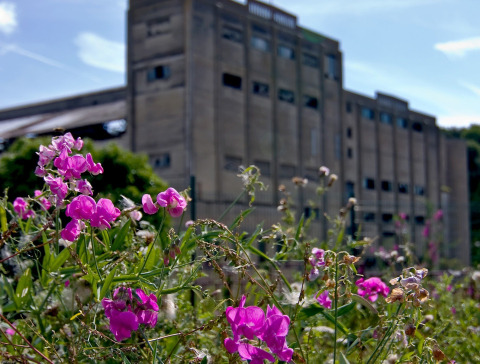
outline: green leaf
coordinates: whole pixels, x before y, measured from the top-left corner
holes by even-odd
[[[368,301],[364,298],[356,294],[352,294],[351,297],[352,300],[357,302],[361,304],[367,308],[378,317],[378,313],[379,314],[375,307]]]
[[[57,271],[66,261],[70,256],[70,253],[68,249],[66,247],[53,261],[50,265],[50,270],[53,272]]]
[[[126,222],[121,228],[117,234],[111,247],[111,250],[114,251],[118,250],[122,250],[126,236],[127,236],[131,222],[131,221],[130,217]]]
[[[4,209],[1,205],[0,207],[0,227],[1,227],[0,231],[5,232],[7,231],[7,217],[5,207]]]
[[[33,217],[30,217],[27,221],[25,228],[25,232],[28,234],[30,230],[31,225]]]
[[[356,304],[355,302],[352,302],[348,304],[337,308],[337,317],[343,316],[344,315],[349,312],[354,308]],[[334,310],[333,310],[329,312],[334,314]]]
[[[145,264],[145,270],[150,271],[156,264],[160,258],[160,253],[159,248],[158,248],[152,244],[151,243],[146,253],[145,257],[149,256]],[[154,249],[153,250],[153,251],[150,250]]]
[[[255,208],[249,208],[241,212],[234,221],[229,227],[230,231],[231,230],[242,220],[252,212]]]
[[[123,352],[120,352],[122,357],[123,363],[126,364],[131,364],[131,363],[128,359],[124,354]]]
[[[32,281],[31,272],[30,268],[27,268],[19,280],[19,282],[16,288],[16,295],[20,304],[24,304],[31,296],[29,294],[29,289],[30,291]]]
[[[205,355],[200,364],[207,364],[208,363],[208,359],[207,355]]]
[[[297,316],[297,318],[301,320],[305,320],[318,314],[322,314],[327,320],[334,324],[335,324],[335,318],[321,306],[317,304],[315,304],[301,310]],[[348,334],[349,332],[348,328],[347,328],[341,323],[337,320],[337,325],[338,329],[342,331],[343,333]]]
[[[343,226],[343,227],[339,234],[337,238],[336,246],[339,247],[340,247],[344,237],[345,231],[345,226]]]
[[[106,278],[101,289],[100,296],[100,300],[104,298],[113,280],[118,265],[111,270],[111,271]]]
[[[20,305],[14,291],[12,286],[8,280],[6,276],[2,275],[4,283],[4,286],[6,290],[8,295],[13,303],[14,303],[17,309],[18,307],[19,309]]]
[[[340,356],[339,360],[340,364],[350,364],[349,362],[343,353],[340,353]]]
[[[247,247],[251,246],[261,232],[262,232],[263,228],[263,221],[262,223],[257,225],[257,227],[255,231],[252,235],[252,236],[249,240],[246,245]]]
[[[111,244],[109,235],[107,231],[105,230],[103,230],[101,231],[102,239],[107,249],[107,251],[109,251]]]
[[[248,248],[247,249],[251,251],[253,253],[263,258],[268,261],[271,261],[270,257],[269,257],[264,253],[252,246],[248,246]]]
[[[304,224],[305,215],[303,213],[302,216],[299,222],[299,225],[298,225],[295,237],[295,239],[297,242],[300,236],[301,230]]]

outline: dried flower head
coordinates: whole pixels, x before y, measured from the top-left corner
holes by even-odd
[[[302,178],[297,176],[292,178],[292,182],[297,186],[301,187],[305,187],[308,183],[308,179],[306,178]]]
[[[328,181],[328,187],[330,187],[337,181],[338,177],[337,175],[333,174],[331,175],[330,176],[330,177]]]
[[[348,265],[353,264],[359,261],[360,259],[360,257],[356,257],[352,255],[345,254],[343,257],[343,262]]]
[[[327,176],[329,175],[330,171],[328,167],[322,166],[319,169],[319,173],[320,177]]]

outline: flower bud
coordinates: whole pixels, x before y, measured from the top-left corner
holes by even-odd
[[[280,186],[279,184],[278,190],[281,192],[285,192],[286,190],[286,189],[285,185],[281,184]]]
[[[407,336],[414,337],[415,335],[416,330],[416,326],[412,324],[407,324],[405,327],[405,333]]]
[[[181,250],[178,244],[175,244],[174,246],[175,254],[179,255],[181,254]]]
[[[331,174],[328,183],[328,187],[330,187],[337,181],[338,177],[337,175],[333,174]]]
[[[331,288],[335,287],[335,281],[331,279],[328,279],[326,282],[326,287]]]
[[[435,346],[432,353],[434,358],[437,362],[439,362],[445,359],[445,354],[440,350],[438,346]]]
[[[319,173],[320,177],[327,176],[329,175],[329,171],[330,172],[328,167],[323,166],[319,168]]]
[[[175,253],[174,249],[171,248],[169,251],[169,254],[172,259],[175,259]]]
[[[355,198],[351,197],[352,198],[349,198],[346,208],[349,209],[353,207],[353,206],[357,204],[357,200]]]

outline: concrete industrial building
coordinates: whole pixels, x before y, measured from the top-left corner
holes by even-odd
[[[468,264],[470,255],[468,178],[466,145],[464,141],[444,138],[437,126],[434,117],[410,110],[406,101],[380,93],[373,99],[343,89],[342,56],[337,41],[298,26],[296,16],[264,3],[250,0],[245,5],[229,0],[130,0],[127,31],[127,87],[0,111],[0,136],[6,140],[27,134],[43,134],[59,126],[78,133],[104,139],[115,137],[118,142],[134,151],[147,153],[155,170],[176,188],[186,188],[194,175],[197,217],[213,217],[226,204],[234,199],[243,186],[237,175],[239,166],[254,164],[261,168],[264,182],[271,187],[258,195],[254,220],[265,219],[267,224],[279,220],[276,207],[280,198],[278,187],[282,184],[292,191],[297,211],[311,213],[313,209],[335,215],[351,195],[360,201],[355,216],[357,226],[362,224],[362,235],[378,236],[382,245],[394,234],[393,215],[408,213],[412,238],[420,255],[427,254],[421,233],[428,215],[428,207],[444,209],[446,240],[443,254]],[[315,192],[319,184],[318,169],[323,164],[340,177],[326,197],[319,199]],[[319,237],[327,236],[324,218],[312,223],[312,232]],[[291,178],[296,176],[308,177],[310,183],[304,188],[295,188]],[[313,208],[307,203],[314,200]]]

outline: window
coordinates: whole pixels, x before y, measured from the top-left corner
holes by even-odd
[[[170,67],[168,66],[158,66],[147,71],[147,81],[150,82],[161,79],[168,79],[171,73],[170,71]]]
[[[406,129],[408,126],[407,120],[405,118],[399,117],[397,119],[397,126],[400,128]]]
[[[336,79],[337,75],[337,71],[336,56],[334,55],[329,55],[326,57],[327,67],[325,77],[331,79]]]
[[[306,177],[309,181],[313,181],[318,182],[320,179],[318,171],[318,169],[312,168],[306,168],[305,179]]]
[[[292,48],[280,45],[279,47],[278,45],[278,49],[277,53],[280,57],[288,59],[295,59],[295,53],[293,49]]]
[[[158,18],[147,22],[147,37],[155,36],[165,34],[170,32],[170,19],[169,15],[164,17]]]
[[[265,52],[268,52],[270,48],[269,43],[269,41],[263,38],[255,36],[252,36],[251,39],[251,47]]]
[[[371,109],[366,107],[362,107],[361,111],[361,115],[362,117],[367,119],[374,120],[375,116],[375,114],[374,110]]]
[[[422,196],[424,195],[424,187],[420,185],[415,185],[414,187],[414,191],[415,195]]]
[[[412,123],[412,129],[417,132],[422,132],[423,130],[423,125],[419,122],[416,122]]]
[[[353,156],[353,153],[352,148],[347,148],[347,156],[350,160]]]
[[[288,179],[294,178],[296,174],[296,170],[295,166],[290,165],[286,165],[282,164],[283,165],[280,165],[279,177],[281,178]]]
[[[229,171],[238,172],[239,170],[239,168],[242,164],[242,158],[229,156],[226,156],[225,158],[224,169]]]
[[[266,35],[268,35],[268,30],[264,27],[260,25],[254,23],[253,25],[252,23],[252,31]]]
[[[304,106],[314,109],[318,109],[318,99],[314,97],[306,95],[304,97]]]
[[[346,131],[347,138],[350,138],[348,139],[352,138],[352,128],[350,127],[348,127]]]
[[[392,191],[393,187],[392,189],[392,182],[388,181],[382,181],[381,184],[382,190],[385,191],[389,192]]]
[[[425,218],[422,216],[415,216],[415,223],[421,225],[425,224]]]
[[[169,168],[171,164],[171,160],[170,155],[169,153],[165,153],[161,155],[154,158],[153,163],[154,168],[163,169]]]
[[[242,31],[238,29],[226,26],[223,26],[222,31],[222,36],[223,38],[234,42],[241,43],[242,43],[243,39]]]
[[[305,217],[305,218],[309,218],[313,217],[313,220],[320,220],[320,212],[319,208],[305,207],[304,211]]]
[[[295,103],[294,92],[288,90],[280,89],[279,90],[278,95],[278,99],[289,103]]]
[[[269,85],[267,84],[262,83],[258,82],[253,82],[253,93],[262,96],[269,97]]]
[[[374,190],[375,188],[375,183],[374,179],[369,178],[365,178],[363,182],[364,186],[364,188],[370,190]]]
[[[364,211],[363,216],[364,221],[372,222],[375,221],[375,213],[371,212],[365,212]]]
[[[347,181],[345,185],[345,191],[347,199],[351,197],[354,197],[355,193],[354,188],[354,183],[350,181]]]
[[[261,252],[265,254],[267,253],[267,247],[265,241],[260,241],[258,247]],[[260,255],[259,258],[259,262],[265,262],[266,260],[264,256],[265,255]]]
[[[393,219],[393,214],[388,213],[384,213],[383,215],[382,213],[382,221],[386,223],[390,223]]]
[[[382,232],[383,237],[388,238],[394,237],[396,234],[394,232],[388,231],[383,231],[383,234]]]
[[[349,101],[347,101],[345,106],[346,110],[347,113],[351,113],[352,111],[352,103]]]
[[[303,64],[310,67],[314,68],[318,68],[319,66],[319,59],[315,56],[305,53],[303,53]]]
[[[392,124],[392,115],[387,113],[381,112],[380,115],[380,122],[386,124]]]
[[[270,162],[264,161],[260,161],[256,160],[258,161],[254,161],[254,165],[255,165],[260,169],[261,175],[268,177],[272,176],[271,175],[270,164]]]
[[[399,183],[398,186],[398,192],[403,194],[407,194],[408,192],[408,184],[406,183]]]
[[[241,89],[241,85],[242,81],[241,77],[225,73],[223,75],[223,85],[236,89]]]

